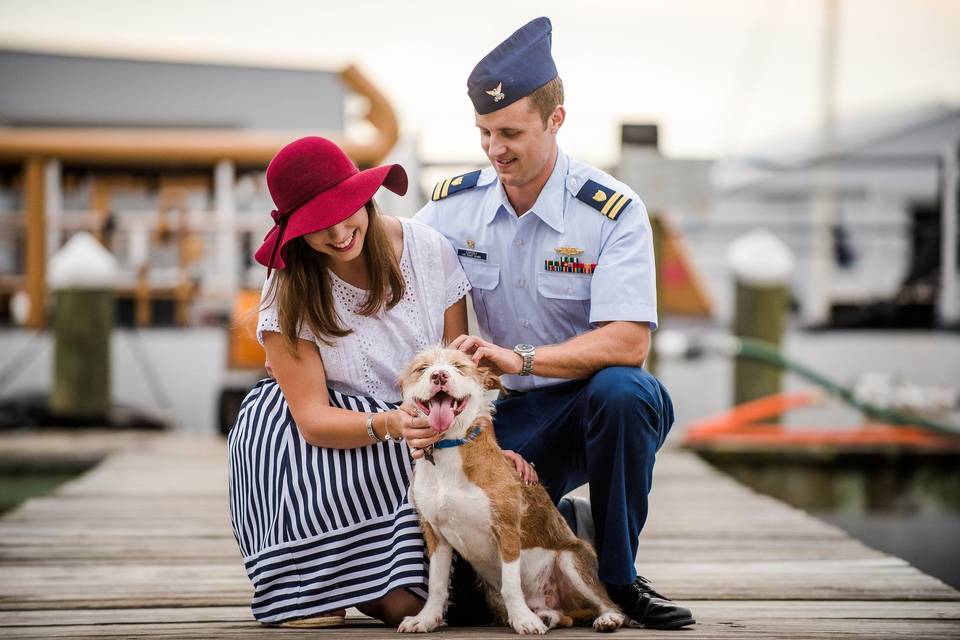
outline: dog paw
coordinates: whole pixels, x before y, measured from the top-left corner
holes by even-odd
[[[512,627],[518,634],[525,635],[542,635],[547,633],[548,628],[538,616],[529,611],[511,617],[510,622]]]
[[[598,632],[611,632],[616,630],[622,626],[625,620],[623,614],[617,612],[609,611],[602,614],[595,619],[593,623],[594,630]]]
[[[408,616],[402,621],[397,630],[400,633],[427,633],[433,631],[439,627],[442,621],[441,617],[428,617],[422,618],[419,616]]]
[[[535,613],[548,629],[552,629],[558,626],[562,620],[562,616],[558,611],[549,609],[536,610]]]

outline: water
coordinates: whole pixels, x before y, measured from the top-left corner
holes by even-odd
[[[832,512],[812,511],[814,515],[839,527],[869,546],[904,559],[922,571],[938,578],[955,588],[960,589],[960,513],[932,513],[902,514],[894,512],[881,512],[854,514]],[[896,585],[891,585],[891,589],[896,589]]]
[[[858,454],[829,452],[810,454],[770,451],[762,453],[701,453],[709,462],[751,488],[803,509],[840,528],[869,546],[901,558],[925,572],[956,588],[960,588],[960,453],[901,453],[887,452]]]
[[[66,468],[61,466],[54,469],[44,470],[40,469],[18,470],[0,468],[0,516],[13,509],[28,499],[37,496],[48,494],[64,483],[72,479],[90,467]]]

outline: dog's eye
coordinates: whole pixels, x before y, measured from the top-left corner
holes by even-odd
[[[422,365],[414,370],[417,373],[423,373],[429,367],[426,365]]]
[[[461,363],[453,363],[453,365],[459,372],[463,372],[466,366]]]

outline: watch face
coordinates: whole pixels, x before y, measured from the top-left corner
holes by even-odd
[[[515,348],[516,351],[525,352],[531,351],[534,350],[534,346],[529,344],[518,344]]]

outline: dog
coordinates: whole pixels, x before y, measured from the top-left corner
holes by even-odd
[[[428,598],[419,614],[403,619],[398,632],[431,632],[441,625],[447,601],[452,555],[454,549],[472,565],[483,582],[492,609],[519,634],[545,634],[549,629],[591,621],[595,631],[616,631],[626,618],[610,600],[599,580],[597,556],[591,546],[575,536],[540,484],[527,485],[501,451],[493,434],[492,405],[484,392],[501,388],[497,377],[460,351],[438,347],[420,351],[399,379],[405,403],[414,403],[426,417],[431,428],[444,436],[434,447],[432,456],[417,460],[410,492],[411,501],[419,514],[430,560]]]

